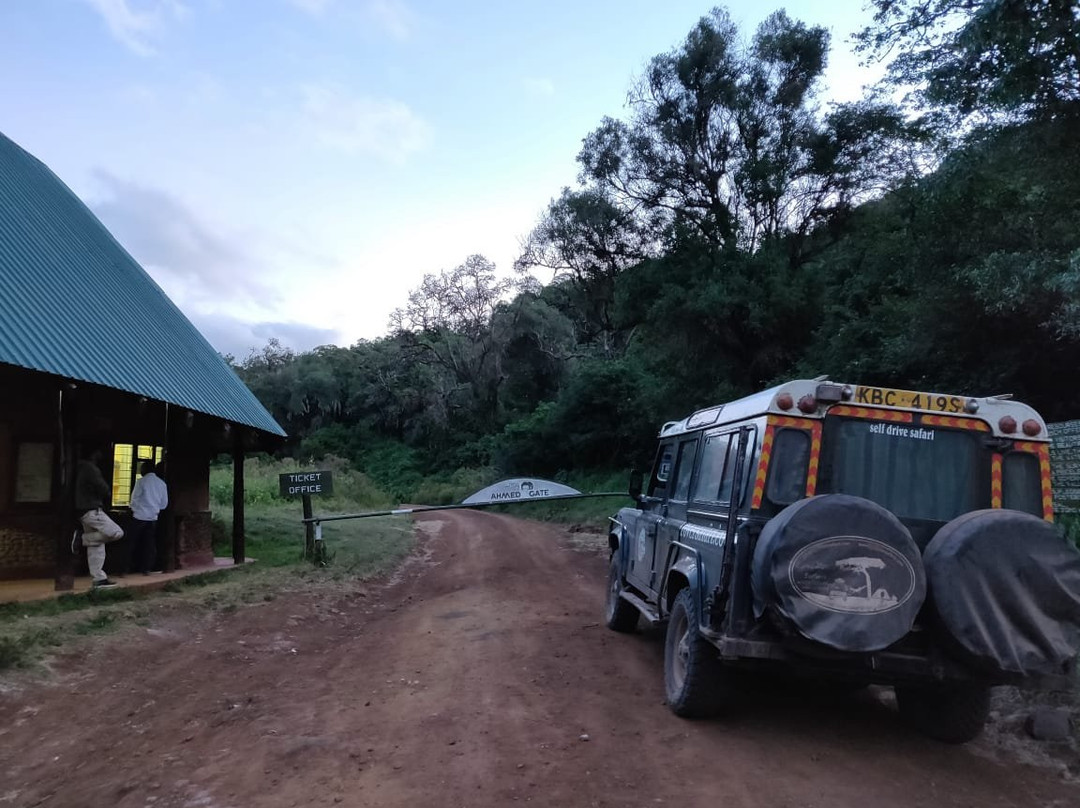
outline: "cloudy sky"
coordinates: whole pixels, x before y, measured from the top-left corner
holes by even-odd
[[[242,357],[274,336],[298,351],[329,342],[344,345],[386,334],[389,315],[426,274],[454,267],[472,253],[482,253],[508,274],[522,240],[559,189],[574,182],[580,141],[606,115],[621,116],[627,89],[650,57],[676,46],[713,3],[686,0],[88,0],[0,0],[0,130],[45,162],[87,203],[219,350]],[[787,3],[733,0],[726,5],[747,32],[781,4],[796,18],[828,27],[833,35],[829,93],[840,100],[857,97],[866,78],[846,41],[864,18],[863,0],[791,0]]]

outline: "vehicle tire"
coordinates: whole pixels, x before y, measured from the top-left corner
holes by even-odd
[[[971,665],[993,676],[1004,673],[1011,676],[1058,675],[1067,671],[1069,662],[1080,652],[1080,553],[1068,543],[1051,523],[1033,515],[1011,510],[997,509],[971,512],[944,524],[925,548],[924,561],[930,592],[928,600],[935,616],[934,629],[943,646]]]
[[[617,551],[612,553],[609,565],[607,592],[605,607],[605,623],[608,628],[614,631],[624,633],[630,633],[636,630],[640,615],[639,611],[631,604],[619,596],[623,586]]]
[[[678,593],[670,613],[665,641],[665,689],[668,706],[676,715],[686,718],[703,718],[712,716],[725,706],[728,694],[727,674],[719,658],[717,650],[698,632],[699,618],[691,589],[687,587]]]
[[[765,525],[755,546],[751,573],[755,614],[759,619],[767,614],[785,630],[825,648],[852,653],[865,653],[885,649],[910,632],[926,597],[927,585],[920,549],[905,526],[891,512],[867,499],[843,494],[827,494],[804,499],[784,509]]]
[[[972,740],[980,734],[988,717],[990,706],[990,688],[982,685],[967,684],[956,686],[931,688],[914,686],[896,686],[895,691],[900,715],[912,726],[929,737],[948,743],[958,744]]]

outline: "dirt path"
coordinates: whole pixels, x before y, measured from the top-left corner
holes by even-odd
[[[285,597],[226,616],[178,619],[102,643],[94,654],[59,661],[59,682],[0,695],[0,805],[141,808],[247,808],[251,806],[505,806],[524,801],[543,806],[873,806],[877,808],[932,806],[1077,806],[1080,790],[1045,770],[994,761],[976,749],[947,747],[916,736],[900,725],[894,712],[874,698],[824,701],[802,691],[751,697],[739,715],[722,722],[687,722],[672,716],[662,702],[661,645],[655,637],[615,635],[599,625],[606,570],[603,557],[567,548],[558,530],[493,514],[461,511],[423,518],[421,550],[390,582],[371,586],[365,596]]]

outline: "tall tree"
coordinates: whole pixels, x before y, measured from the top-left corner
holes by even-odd
[[[566,188],[558,199],[552,201],[540,222],[523,243],[521,255],[514,264],[519,271],[537,268],[552,270],[554,283],[567,282],[573,285],[585,307],[583,320],[584,332],[580,336],[582,342],[598,344],[603,355],[612,356],[622,350],[622,341],[616,337],[612,314],[616,280],[623,271],[649,255],[651,250],[645,230],[634,216],[620,207],[596,188],[573,190]]]
[[[866,101],[822,113],[814,101],[826,66],[829,38],[826,30],[794,21],[781,11],[765,19],[749,43],[744,43],[726,11],[717,8],[697,24],[680,48],[654,58],[630,97],[631,117],[627,122],[607,118],[585,141],[580,157],[582,180],[646,227],[681,228],[719,249],[755,251],[777,237],[787,239],[793,260],[799,261],[811,231],[877,191],[877,180],[905,165],[880,148],[883,131],[893,138],[908,134],[903,119],[886,105]]]
[[[965,119],[971,116],[1012,119],[1050,118],[1077,114],[1080,103],[1080,4],[1075,0],[870,0],[875,11],[873,22],[856,36],[859,48],[873,58],[892,58],[888,73],[892,83],[916,88],[915,98],[926,107],[943,106]]]
[[[391,332],[413,359],[442,370],[432,378],[438,385],[430,402],[433,411],[441,412],[448,429],[452,422],[457,429],[473,433],[482,432],[497,416],[499,387],[502,381],[499,348],[492,330],[492,317],[499,302],[516,287],[514,279],[497,279],[495,265],[483,256],[472,255],[454,269],[424,276],[421,285],[410,293],[406,306],[393,312],[390,319]]]

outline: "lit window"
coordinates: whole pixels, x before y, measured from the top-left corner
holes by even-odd
[[[131,491],[135,481],[142,475],[137,471],[141,461],[153,459],[156,463],[161,461],[163,454],[162,447],[146,445],[116,444],[114,448],[111,503],[113,507],[130,506]]]

